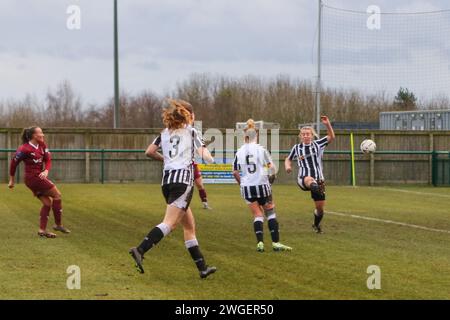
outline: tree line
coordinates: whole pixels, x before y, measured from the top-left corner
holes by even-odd
[[[189,101],[194,107],[197,119],[203,121],[204,128],[212,127],[219,128],[233,128],[236,122],[243,122],[249,118],[280,123],[282,129],[296,128],[299,123],[314,123],[315,109],[315,85],[310,81],[298,79],[282,75],[270,79],[251,76],[237,78],[204,74],[193,74],[187,79],[178,83],[173,91],[163,95],[157,94],[149,90],[133,95],[123,91],[120,98],[120,108],[121,128],[158,128],[162,126],[161,113],[166,97],[179,98]],[[43,127],[82,127],[111,128],[113,123],[114,98],[111,98],[101,105],[84,105],[80,96],[72,87],[69,81],[63,81],[53,89],[49,89],[43,102],[31,95],[27,95],[22,99],[11,99],[0,101],[0,127],[24,127],[36,124]],[[423,109],[444,109],[450,107],[450,102],[447,96],[424,103],[420,103],[415,95],[406,88],[400,88],[395,98],[385,93],[364,94],[355,90],[325,88],[321,95],[322,113],[328,115],[332,121],[343,122],[378,122],[380,111],[401,111]]]

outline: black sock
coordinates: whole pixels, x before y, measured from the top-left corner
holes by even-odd
[[[276,242],[275,243],[279,242],[279,225],[276,218],[274,219],[272,219],[268,220],[268,224],[270,232],[271,232],[272,242]]]
[[[319,226],[321,221],[322,221],[323,215],[323,213],[314,213],[314,224],[317,228]]]
[[[156,227],[151,230],[147,236],[138,247],[138,251],[143,255],[144,254],[148,251],[155,245],[160,242],[164,235],[160,228]]]
[[[199,248],[199,246],[196,246],[188,248],[188,250],[197,267],[199,271],[203,271],[207,268],[205,260]]]
[[[257,241],[258,243],[263,241],[263,222],[261,221],[254,221],[254,230],[256,235]]]

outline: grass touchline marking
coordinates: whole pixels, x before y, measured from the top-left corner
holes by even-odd
[[[368,217],[356,215],[330,211],[326,211],[326,213],[338,216],[355,218],[356,219],[379,222],[390,224],[398,225],[413,228],[428,231],[443,233],[447,233],[450,234],[450,230],[437,229],[411,224],[400,222],[390,220],[386,220],[377,218]]]
[[[450,198],[450,195],[435,193],[431,193],[415,191],[406,190],[393,188],[373,187],[375,188],[372,189],[377,190],[375,189],[382,190],[393,191],[407,193],[422,195],[434,196],[441,197]]]

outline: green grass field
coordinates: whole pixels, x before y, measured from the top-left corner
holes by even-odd
[[[145,261],[146,273],[142,275],[136,272],[127,251],[132,246],[137,245],[152,227],[161,221],[165,205],[158,185],[59,185],[63,193],[65,224],[72,229],[72,234],[54,239],[40,239],[36,234],[38,224],[40,204],[22,184],[13,191],[5,189],[0,192],[1,245],[0,254],[0,299],[450,299],[450,189],[417,187],[375,188],[327,187],[328,211],[347,215],[327,214],[323,223],[325,234],[317,235],[311,232],[312,202],[308,193],[300,192],[296,186],[274,186],[274,195],[280,224],[282,241],[295,249],[291,253],[256,252],[251,216],[236,186],[207,186],[212,211],[203,211],[196,192],[192,205],[197,222],[199,242],[208,263],[218,266],[218,272],[206,280],[200,280],[195,267],[184,245],[181,229],[175,231],[148,254]],[[81,269],[81,290],[66,289],[67,269],[68,265],[78,265]],[[381,290],[369,290],[365,284],[369,275],[365,272],[370,264],[381,267]],[[408,225],[401,225],[352,217],[347,214],[400,222]],[[270,236],[265,224],[265,244],[270,245]],[[409,225],[418,225],[430,229],[418,229]]]

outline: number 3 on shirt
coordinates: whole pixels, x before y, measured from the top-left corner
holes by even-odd
[[[169,151],[169,155],[172,159],[176,157],[178,155],[179,151],[179,146],[181,138],[179,136],[175,135],[170,138],[170,142],[172,145],[171,144],[172,149]]]

